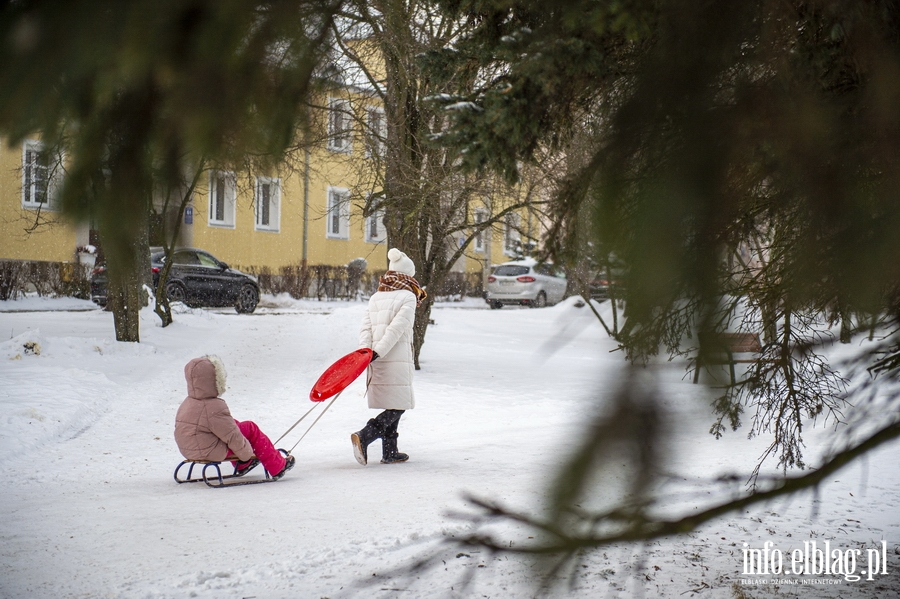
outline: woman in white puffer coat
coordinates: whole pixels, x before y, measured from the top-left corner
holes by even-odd
[[[370,299],[367,311],[364,316],[360,333],[360,347],[373,349],[374,356],[368,370],[368,408],[384,410],[379,415],[369,421],[363,429],[351,435],[355,458],[360,464],[367,465],[367,446],[376,439],[382,438],[382,463],[388,464],[408,461],[408,455],[397,451],[398,425],[404,410],[413,409],[415,404],[412,382],[414,367],[412,348],[412,338],[416,307],[427,295],[414,278],[416,267],[408,255],[393,247],[388,253],[389,269],[380,279],[378,290]]]

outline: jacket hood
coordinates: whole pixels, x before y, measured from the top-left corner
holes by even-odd
[[[216,356],[212,355],[193,359],[185,367],[185,376],[189,396],[198,399],[205,399],[218,397],[226,391],[226,373],[223,362]]]

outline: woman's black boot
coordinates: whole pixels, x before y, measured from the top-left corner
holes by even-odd
[[[353,445],[354,455],[357,461],[362,465],[367,465],[367,449],[370,444],[381,435],[381,431],[375,419],[370,419],[365,427],[359,431],[351,434],[351,441]]]
[[[399,463],[407,461],[410,458],[407,454],[399,452],[397,448],[398,446],[398,433],[394,432],[392,433],[386,433],[382,438],[382,445],[383,455],[381,463],[386,464]]]

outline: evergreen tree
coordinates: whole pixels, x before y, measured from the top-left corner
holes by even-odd
[[[516,0],[438,0],[450,15],[473,23],[473,33],[429,55],[430,74],[438,80],[467,74],[478,84],[467,99],[475,109],[454,114],[454,125],[443,139],[473,171],[493,170],[514,181],[522,167],[548,149],[565,152],[575,133],[588,134],[586,157],[573,168],[555,200],[557,222],[549,241],[555,254],[570,259],[579,231],[578,215],[593,211],[593,245],[622,258],[628,266],[625,324],[617,336],[634,367],[611,412],[597,418],[555,486],[549,518],[523,518],[550,535],[522,551],[570,556],[613,541],[646,539],[688,531],[715,517],[767,499],[819,484],[829,473],[900,433],[895,401],[883,397],[900,362],[896,326],[886,328],[887,341],[839,370],[828,363],[822,348],[835,336],[847,342],[854,331],[898,319],[900,188],[900,117],[900,5],[889,0],[862,3],[846,0],[713,2],[563,0],[551,3]],[[712,433],[722,434],[749,413],[750,435],[772,434],[768,455],[776,458],[786,477],[762,483],[749,472],[750,489],[737,498],[682,517],[662,518],[652,510],[662,499],[654,493],[667,429],[663,407],[646,387],[640,365],[660,351],[696,355],[696,331],[721,331],[729,325],[761,334],[765,345],[745,378],[726,388],[716,403]],[[857,436],[802,476],[788,476],[788,468],[805,468],[802,431],[822,422],[866,423],[870,428],[850,428]],[[591,475],[620,460],[631,465],[629,498],[600,515],[576,508],[589,491]],[[881,376],[869,385],[848,385],[852,374],[866,368]],[[502,550],[489,536],[467,539]],[[490,513],[519,517],[487,503]],[[877,396],[895,409],[874,408]]]

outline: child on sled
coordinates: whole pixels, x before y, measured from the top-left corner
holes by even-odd
[[[184,368],[188,394],[177,412],[175,428],[175,440],[182,455],[188,460],[224,461],[233,457],[236,475],[244,475],[260,462],[276,481],[294,466],[295,459],[292,455],[283,456],[273,445],[269,438],[251,421],[239,421],[233,418],[225,401],[219,397],[225,390],[226,374],[224,366],[219,357],[211,355],[191,360]]]

